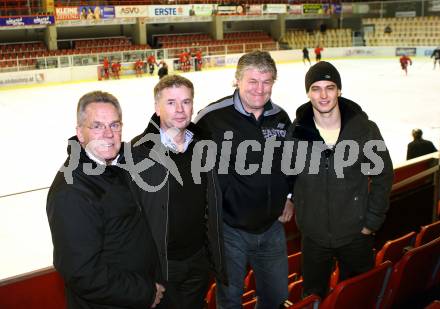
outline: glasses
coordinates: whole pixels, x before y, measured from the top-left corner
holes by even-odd
[[[108,127],[113,132],[120,132],[122,129],[122,123],[120,122],[114,122],[107,125],[103,123],[98,122],[94,122],[91,126],[88,126],[86,127],[93,131],[99,133],[104,132],[107,128]]]

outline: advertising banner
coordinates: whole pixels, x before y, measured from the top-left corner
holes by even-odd
[[[299,4],[295,5],[296,4],[292,4],[287,6],[287,13],[293,15],[302,15],[303,11],[303,9],[302,5]]]
[[[50,15],[42,15],[40,16],[36,16],[14,17],[8,17],[0,18],[0,25],[1,27],[8,26],[10,27],[25,26],[51,25],[55,23],[55,21],[54,16]]]
[[[57,21],[68,20],[95,20],[95,21],[103,19],[115,19],[115,8],[112,6],[80,6],[78,7],[68,7],[56,8],[55,12],[55,16]]]
[[[303,14],[306,15],[319,15],[323,14],[323,4],[316,3],[314,4],[303,4]]]
[[[0,77],[0,87],[3,86],[26,85],[44,83],[45,79],[45,74],[43,73],[27,73],[23,74],[24,73],[18,75]]]
[[[173,17],[186,16],[190,16],[190,13],[191,5],[155,5],[153,6],[148,6],[148,16],[151,17]]]
[[[79,20],[80,18],[80,11],[78,7],[57,7],[55,10],[55,17],[57,21],[64,20]]]
[[[416,54],[417,48],[413,47],[404,48],[400,47],[399,46],[396,50],[395,55],[398,56],[404,56],[402,55],[411,56],[415,56]]]
[[[261,15],[262,13],[262,5],[256,4],[246,5],[246,15]]]
[[[192,16],[211,16],[216,10],[217,5],[215,4],[195,4],[190,6],[189,15]]]
[[[115,6],[115,16],[116,18],[137,17],[146,17],[148,16],[149,6],[143,5],[139,5],[137,6]]]
[[[244,7],[240,5],[236,6],[230,5],[232,6],[226,5],[218,5],[217,8],[217,14],[220,15],[243,15],[244,13]]]
[[[287,6],[284,4],[263,4],[263,14],[282,14],[287,12]]]

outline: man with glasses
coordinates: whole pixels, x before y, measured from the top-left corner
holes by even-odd
[[[83,95],[78,103],[76,136],[69,139],[68,158],[51,185],[47,199],[47,212],[54,248],[54,266],[64,279],[68,308],[158,308],[165,289],[160,283],[160,275],[157,252],[149,227],[127,186],[126,172],[116,165],[124,160],[121,147],[122,112],[118,100],[109,93],[95,91]]]

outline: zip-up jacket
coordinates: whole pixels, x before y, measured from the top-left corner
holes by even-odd
[[[312,106],[310,102],[298,107],[290,136],[296,143],[292,165],[302,166],[301,162],[305,160],[305,166],[296,177],[294,187],[294,201],[297,224],[302,234],[309,237],[321,245],[327,247],[338,247],[348,243],[365,227],[373,231],[377,231],[383,223],[389,206],[389,198],[393,177],[393,169],[391,159],[377,125],[364,113],[359,105],[347,99],[340,97],[338,102],[341,113],[341,125],[339,137],[333,149],[327,149],[324,141],[314,123]],[[375,144],[380,144],[384,147],[370,147]],[[307,142],[305,147],[300,146],[301,142]]]
[[[281,171],[281,161],[284,142],[288,128],[291,123],[287,113],[281,108],[270,101],[265,104],[263,113],[258,120],[244,109],[237,89],[234,94],[209,105],[200,111],[195,120],[196,126],[205,133],[204,137],[215,142],[217,146],[217,166],[221,188],[223,193],[223,213],[224,221],[232,227],[258,234],[265,232],[278,218],[283,211],[289,189],[288,178]]]
[[[160,118],[154,114],[151,119],[145,131],[141,134],[135,137],[131,142],[131,151],[134,164],[138,164],[142,161],[146,159],[150,161],[150,166],[139,173],[139,177],[138,181],[150,187],[143,187],[133,181],[132,189],[137,196],[145,212],[146,217],[149,222],[159,253],[162,273],[165,279],[168,280],[168,259],[167,255],[168,241],[169,205],[170,201],[173,197],[170,194],[170,183],[169,179],[176,176],[175,169],[173,169],[174,162],[171,162],[170,157],[166,154],[169,150],[161,143],[159,130],[160,126]],[[227,284],[224,256],[223,240],[222,235],[222,200],[219,183],[214,172],[211,171],[206,173],[207,185],[207,203],[205,211],[207,221],[206,224],[206,236],[207,243],[205,247],[214,272],[217,278]],[[195,133],[192,143],[197,143],[197,136]],[[195,131],[192,124],[187,128],[193,132]]]
[[[50,188],[47,199],[47,212],[54,248],[54,266],[64,279],[68,308],[76,309],[80,308],[95,309],[149,308],[154,301],[156,292],[155,282],[160,282],[159,261],[155,245],[150,230],[142,213],[142,208],[137,205],[131,194],[127,184],[128,174],[118,166],[99,166],[88,157],[75,136],[71,141],[75,148],[69,147],[69,156],[64,165],[66,167],[75,167],[71,173],[67,170],[58,172]],[[97,174],[86,172],[93,168],[95,172],[103,171]],[[122,152],[118,159],[123,160]]]

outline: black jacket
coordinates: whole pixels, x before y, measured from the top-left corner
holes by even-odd
[[[437,150],[431,141],[426,140],[422,139],[416,139],[408,144],[407,149],[407,160],[411,159],[431,153],[436,152]]]
[[[309,237],[323,246],[330,247],[337,247],[348,243],[366,227],[373,231],[377,231],[384,221],[389,204],[389,197],[393,176],[393,169],[391,160],[387,149],[364,151],[364,147],[369,148],[371,141],[383,142],[379,129],[367,116],[357,104],[344,98],[339,98],[339,106],[342,116],[340,133],[333,151],[327,148],[314,123],[312,104],[308,102],[297,109],[296,118],[293,123],[291,136],[296,144],[293,158],[297,167],[302,167],[299,163],[306,161],[303,169],[299,168],[294,187],[294,200],[297,224],[302,234]],[[344,163],[340,164],[342,157],[346,162],[350,158],[349,149],[353,156],[353,160],[349,166],[343,167]],[[378,172],[367,173],[366,167],[378,167]],[[299,149],[299,141],[304,141],[307,148]],[[353,147],[343,145],[355,143]],[[358,145],[359,155],[355,154]],[[384,164],[381,168],[380,160]]]
[[[54,266],[64,279],[66,290],[68,308],[149,308],[153,302],[156,292],[155,283],[160,279],[156,274],[158,263],[157,252],[149,229],[141,208],[135,202],[128,188],[125,171],[116,166],[99,166],[86,155],[76,138],[69,140],[69,156],[64,165],[74,167],[72,173],[60,170],[53,181],[47,197],[47,212],[54,248]],[[95,169],[101,167],[102,175],[92,175],[86,170],[91,167]]]
[[[290,186],[286,175],[281,172],[281,167],[283,144],[291,122],[286,112],[281,108],[270,101],[266,103],[263,114],[258,121],[253,115],[246,112],[241,102],[238,90],[235,93],[207,106],[199,112],[195,120],[196,126],[203,132],[207,132],[205,139],[211,139],[216,143],[218,152],[217,167],[224,200],[223,205],[224,220],[228,225],[253,233],[259,234],[265,232],[278,218],[283,211]],[[266,143],[278,146],[273,149],[273,154],[270,154],[270,147],[266,147]],[[250,142],[259,148],[250,148]],[[262,166],[271,168],[263,171]],[[245,151],[246,157],[242,157]]]
[[[132,184],[132,189],[138,197],[142,205],[152,230],[153,236],[158,249],[163,277],[168,281],[168,262],[167,253],[168,241],[167,237],[168,227],[168,211],[169,201],[172,197],[169,191],[169,177],[175,177],[173,165],[167,154],[169,150],[161,143],[159,130],[160,118],[154,114],[151,119],[145,131],[136,137],[131,142],[131,148],[133,164],[138,164],[146,158],[153,165],[142,168],[142,171],[138,171],[133,175],[136,181]],[[224,256],[222,223],[222,199],[218,182],[214,171],[207,172],[207,203],[206,207],[207,219],[207,237],[208,243],[206,246],[210,261],[217,278],[226,283],[227,283]],[[191,132],[196,132],[191,124],[188,128]],[[142,188],[138,183],[147,184],[149,187]],[[195,134],[192,143],[197,143],[198,140]]]

